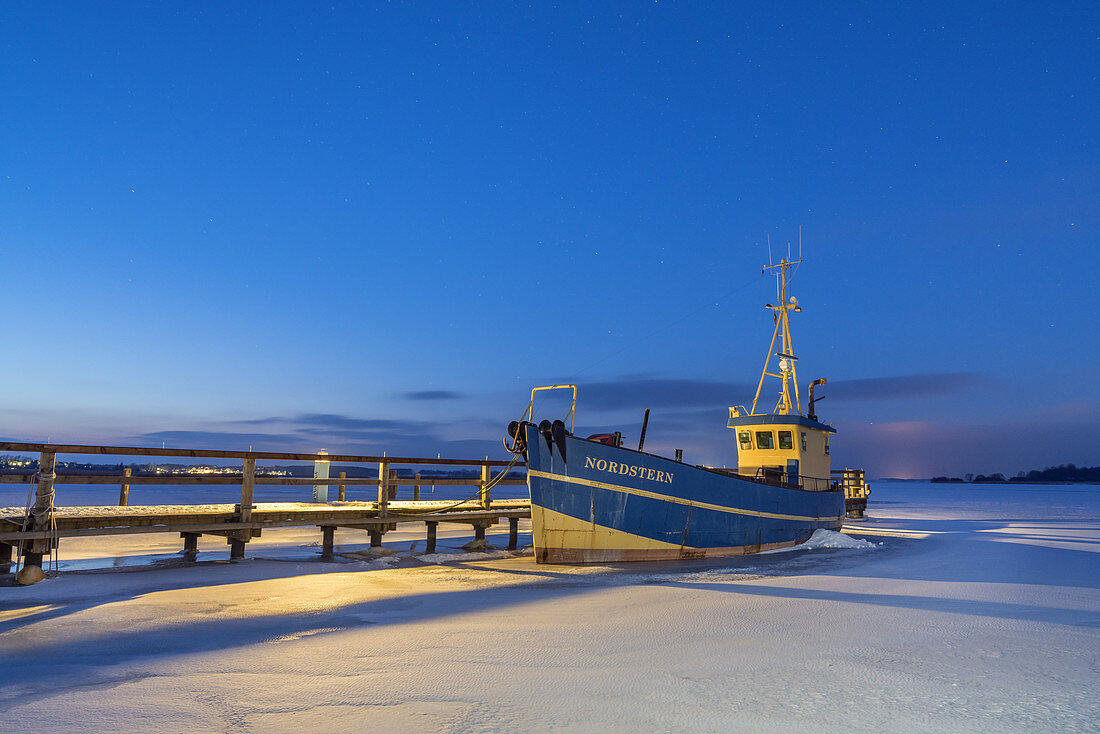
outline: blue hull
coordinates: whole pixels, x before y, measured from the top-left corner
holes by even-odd
[[[526,427],[528,475],[536,556],[538,562],[574,563],[709,557],[746,554],[805,542],[817,528],[839,529],[846,512],[843,491],[809,491],[769,485],[647,454],[568,436],[564,438],[565,459],[558,442],[549,442],[529,423]]]

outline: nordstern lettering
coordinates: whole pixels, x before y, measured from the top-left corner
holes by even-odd
[[[645,467],[600,459],[596,459],[592,457],[586,457],[585,464],[586,469],[590,468],[598,471],[625,476],[636,477],[663,483],[673,483],[673,477],[672,473]]]

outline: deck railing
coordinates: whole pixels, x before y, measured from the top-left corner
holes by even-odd
[[[870,489],[865,480],[865,474],[864,470],[858,469],[844,469],[840,470],[832,470],[831,474],[833,478],[841,487],[844,490],[846,499],[866,499],[870,493]]]

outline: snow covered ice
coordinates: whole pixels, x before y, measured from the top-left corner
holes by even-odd
[[[457,551],[471,537],[460,527],[440,528],[440,553],[417,556],[414,544],[424,528],[406,525],[385,539],[396,555],[365,557],[366,533],[338,530],[339,563],[320,563],[315,529],[269,531],[248,546],[248,562],[229,564],[224,539],[203,539],[199,565],[177,565],[178,538],[155,535],[62,540],[63,575],[28,588],[0,587],[0,659],[7,674],[0,688],[4,731],[459,731],[805,731],[970,732],[1097,731],[1100,709],[1100,489],[1093,486],[956,486],[910,482],[877,482],[866,522],[850,522],[846,534],[820,533],[797,549],[745,557],[676,563],[573,567],[536,565],[529,553]],[[490,545],[503,547],[506,525],[488,534]]]

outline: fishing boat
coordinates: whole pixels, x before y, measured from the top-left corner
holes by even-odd
[[[802,261],[785,259],[764,269],[776,271],[778,304],[767,304],[774,317],[774,331],[751,409],[730,406],[728,426],[738,457],[736,470],[684,463],[679,452],[674,459],[642,451],[648,411],[637,450],[624,446],[621,433],[574,436],[577,399],[576,385],[553,385],[534,388],[523,418],[510,424],[505,446],[526,460],[536,561],[543,563],[585,563],[698,558],[740,555],[805,543],[817,529],[839,530],[846,511],[843,483],[833,481],[830,462],[831,438],[836,429],[816,417],[814,392],[825,380],[813,380],[808,389],[807,414],[803,416],[789,322],[789,314],[802,312],[797,300],[787,294],[791,267]],[[544,390],[572,390],[572,404],[563,419],[534,422],[535,396]],[[771,413],[756,412],[767,378],[779,380],[778,399]]]

